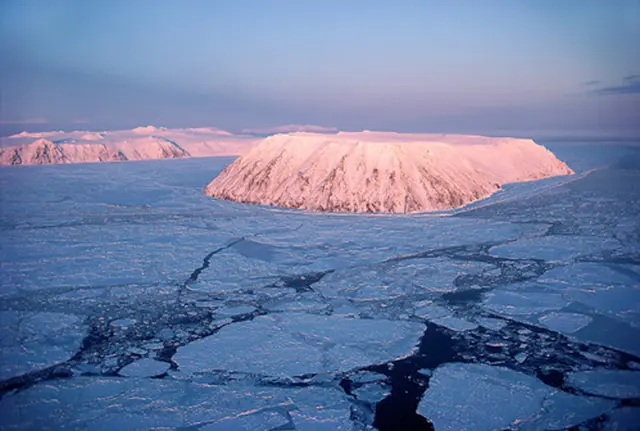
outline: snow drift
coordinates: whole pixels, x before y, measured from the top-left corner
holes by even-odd
[[[294,133],[271,136],[261,141],[229,166],[206,187],[205,193],[213,197],[241,202],[310,210],[314,211],[411,213],[452,209],[489,196],[506,183],[534,180],[559,175],[573,174],[572,170],[545,148],[528,139],[500,138],[460,135],[408,134],[366,131],[357,133],[343,132],[333,135],[310,133]]]
[[[147,126],[126,130],[95,132],[81,131],[65,132],[59,131],[34,133],[24,132],[2,139],[0,149],[0,165],[39,164],[54,164],[156,159],[191,157],[231,156],[240,154],[256,141],[255,137],[237,136],[222,130],[211,128],[198,128],[170,129]]]

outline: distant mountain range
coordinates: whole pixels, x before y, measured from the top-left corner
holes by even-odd
[[[228,132],[213,128],[192,128],[170,129],[147,126],[126,130],[97,132],[81,131],[64,132],[60,131],[34,133],[24,132],[1,139],[0,151],[0,165],[60,164],[177,158],[190,157],[230,156],[242,154],[258,139],[252,136],[234,135]]]

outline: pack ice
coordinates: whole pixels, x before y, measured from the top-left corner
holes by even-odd
[[[258,143],[228,167],[207,186],[205,193],[213,197],[240,202],[331,212],[372,212],[411,213],[452,209],[489,196],[506,183],[529,181],[553,176],[572,174],[572,170],[544,147],[528,139],[500,138],[460,135],[412,134],[366,131],[357,133],[343,132],[332,135],[312,133],[293,133],[270,136]]]
[[[637,431],[640,418],[640,187],[640,147],[622,143],[548,142],[551,149],[576,170],[576,175],[508,185],[489,199],[448,216],[337,214],[291,211],[208,198],[201,193],[207,183],[232,162],[232,158],[182,158],[178,160],[0,168],[0,430],[240,430],[265,431],[342,430],[533,431],[564,430]]]

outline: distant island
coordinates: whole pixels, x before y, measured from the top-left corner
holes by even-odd
[[[453,209],[489,196],[507,183],[529,181],[555,176],[574,174],[571,169],[546,148],[529,139],[497,138],[467,135],[413,134],[365,131],[361,132],[341,132],[336,134],[302,133],[277,134],[263,139],[229,166],[205,188],[205,194],[216,198],[240,202],[327,212],[349,212],[412,213]]]
[[[157,159],[192,157],[238,156],[258,139],[252,136],[234,135],[223,130],[212,128],[182,128],[170,129],[152,126],[146,126],[132,129],[97,132],[87,131],[58,131],[31,133],[24,132],[3,138],[0,148],[0,165],[64,164]]]

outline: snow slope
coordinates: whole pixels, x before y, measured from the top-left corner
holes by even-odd
[[[235,136],[228,132],[212,128],[167,129],[153,126],[146,126],[128,130],[97,132],[80,131],[66,132],[59,131],[35,133],[24,132],[2,139],[0,150],[0,165],[39,164],[52,164],[157,159],[172,158],[222,156],[238,155],[247,149],[249,145],[255,142],[255,138],[244,136]]]
[[[298,133],[275,135],[263,140],[228,167],[207,186],[205,193],[213,197],[241,202],[263,204],[317,211],[408,213],[452,209],[488,196],[507,183],[534,180],[559,175],[573,174],[572,170],[545,148],[528,139],[499,138],[459,135],[406,134],[366,131],[357,133],[343,132],[333,135],[310,133]]]

